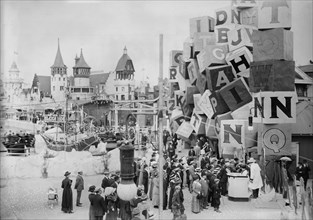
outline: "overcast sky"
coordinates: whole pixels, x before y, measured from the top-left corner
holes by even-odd
[[[60,47],[64,62],[68,69],[68,74],[72,74],[75,56],[80,54],[80,49],[83,49],[84,58],[93,71],[102,70],[106,72],[114,71],[119,59],[122,55],[124,46],[128,48],[128,54],[133,61],[135,69],[135,80],[144,80],[147,76],[152,84],[157,84],[159,69],[159,33],[164,35],[164,77],[168,75],[169,55],[170,50],[181,50],[185,39],[189,36],[189,19],[193,17],[206,16],[206,15],[214,17],[215,10],[230,5],[230,1],[110,1],[1,1],[1,73],[7,74],[12,63],[15,59],[22,76],[27,83],[32,80],[34,73],[41,75],[50,75],[50,67],[54,62],[57,49],[57,40],[60,39]],[[312,0],[293,0],[292,5],[292,30],[294,34],[294,58],[297,65],[306,65],[313,59],[312,44]]]

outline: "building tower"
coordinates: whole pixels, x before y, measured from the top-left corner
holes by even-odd
[[[75,60],[75,65],[73,68],[74,85],[72,86],[71,87],[71,95],[73,100],[88,100],[92,97],[93,93],[94,92],[92,87],[90,87],[90,73],[91,68],[86,62],[83,55],[82,49],[81,48],[81,53],[79,59],[76,55]]]
[[[58,47],[56,57],[54,63],[50,68],[51,68],[51,92],[52,98],[56,101],[64,101],[65,99],[65,91],[68,85],[67,70],[67,66],[64,64],[62,56],[60,51],[59,38],[58,41]]]
[[[131,59],[128,55],[126,45],[122,56],[119,60],[115,70],[116,75],[114,84],[116,93],[115,98],[117,100],[133,100],[134,98],[134,93],[135,85],[134,74],[135,70]]]
[[[21,100],[21,96],[23,88],[23,79],[19,77],[21,76],[19,74],[20,72],[17,66],[15,61],[14,60],[9,70],[9,74],[3,81],[4,91],[4,95],[5,99],[4,102],[11,106],[14,104],[20,104]]]

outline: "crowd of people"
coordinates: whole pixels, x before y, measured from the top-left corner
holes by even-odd
[[[227,196],[228,192],[228,173],[241,173],[241,175],[246,175],[249,180],[248,186],[251,191],[251,198],[258,198],[260,193],[259,190],[263,185],[260,167],[255,159],[251,158],[246,161],[242,161],[237,158],[232,159],[222,158],[218,158],[214,148],[204,139],[199,138],[196,142],[195,146],[189,149],[188,154],[179,157],[177,153],[180,140],[176,137],[168,136],[164,142],[163,182],[160,182],[159,173],[159,166],[160,160],[158,152],[154,151],[149,161],[145,158],[135,158],[133,166],[134,168],[134,182],[137,186],[137,194],[131,201],[124,201],[120,200],[117,194],[117,188],[120,181],[120,174],[105,170],[101,186],[98,188],[94,186],[89,187],[89,198],[90,204],[89,219],[110,219],[137,220],[142,218],[149,219],[153,214],[152,209],[150,209],[149,204],[154,208],[158,208],[163,203],[163,210],[170,210],[173,215],[173,220],[186,219],[185,206],[186,202],[191,204],[191,212],[196,213],[207,211],[208,207],[212,206],[215,212],[220,213],[221,196]],[[62,200],[62,211],[68,213],[72,213],[73,209],[73,202],[71,188],[72,181],[68,179],[69,172],[67,172],[62,183],[62,188],[64,188]],[[77,176],[76,182],[74,187],[77,191],[77,196],[76,205],[80,207],[80,196],[83,189],[83,184],[82,171]],[[298,176],[303,176],[303,171],[308,170],[305,165],[300,164],[297,170]],[[159,187],[163,183],[163,201],[160,203]],[[190,193],[191,201],[186,201],[184,193]]]

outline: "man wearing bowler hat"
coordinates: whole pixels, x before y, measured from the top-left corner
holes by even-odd
[[[81,171],[79,171],[76,179],[75,188],[77,191],[77,193],[76,206],[81,207],[82,205],[82,203],[80,203],[81,195],[82,191],[84,188],[84,181],[83,176],[82,178],[83,172]]]

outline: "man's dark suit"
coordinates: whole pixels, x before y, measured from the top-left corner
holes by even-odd
[[[95,217],[96,220],[102,220],[104,215],[106,211],[106,207],[104,198],[101,195],[97,194],[95,196],[91,197],[89,197],[90,201],[91,204],[93,209],[93,213]]]

